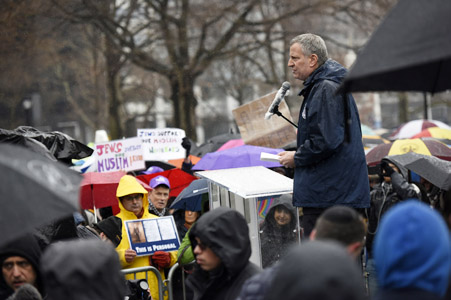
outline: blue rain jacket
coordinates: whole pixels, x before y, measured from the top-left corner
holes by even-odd
[[[304,98],[299,117],[297,139],[297,150],[294,158],[295,164],[293,205],[299,207],[308,207],[325,208],[338,204],[346,205],[356,208],[368,208],[370,203],[368,175],[361,133],[358,111],[354,100],[351,94],[346,95],[347,109],[345,113],[345,103],[342,94],[334,94],[346,74],[346,69],[334,60],[329,59],[311,74],[304,83],[304,87],[300,93]],[[345,121],[349,117],[351,121],[346,131],[345,129]]]

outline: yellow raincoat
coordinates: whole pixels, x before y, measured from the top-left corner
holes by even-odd
[[[120,211],[116,216],[122,219],[122,221],[132,220],[136,220],[138,219],[134,213],[125,209],[118,197],[136,193],[140,193],[144,194],[143,201],[143,207],[144,211],[143,215],[140,219],[158,218],[156,216],[149,213],[148,208],[149,203],[147,196],[148,192],[143,188],[133,176],[126,175],[121,178],[116,194],[119,203]],[[122,240],[116,249],[119,255],[122,268],[125,269],[150,266],[149,256],[136,256],[132,263],[128,263],[125,259],[125,250],[130,248],[130,246],[125,227],[125,224],[123,223],[122,230]],[[152,272],[148,272],[148,281],[152,299],[158,300],[158,282],[156,277]],[[175,264],[177,259],[176,255],[176,251],[168,252],[171,256],[171,267]],[[144,273],[138,273],[136,279],[146,278]],[[133,274],[126,275],[126,279],[134,279]],[[163,271],[159,271],[164,281],[166,279]],[[167,294],[164,298],[167,299]]]

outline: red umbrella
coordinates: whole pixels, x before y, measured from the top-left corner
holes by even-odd
[[[80,188],[80,205],[82,209],[88,209],[101,208],[111,206],[113,207],[113,211],[119,212],[117,203],[116,192],[120,179],[127,174],[125,171],[117,171],[115,172],[108,172],[104,173],[94,172],[84,173]],[[146,190],[150,191],[152,189],[144,182],[138,180]]]
[[[388,137],[392,140],[397,139],[402,139],[411,138],[425,129],[432,127],[437,127],[449,129],[448,125],[442,122],[435,120],[414,120],[401,125],[396,129],[397,130]]]
[[[451,149],[445,144],[435,140],[429,139],[402,139],[386,144],[381,144],[371,149],[366,155],[366,159],[367,165],[374,166],[378,164],[385,156],[392,155],[399,155],[410,152],[413,152],[426,155],[431,155],[439,158],[444,160],[451,161]]]
[[[167,177],[171,186],[170,191],[170,197],[175,197],[179,195],[183,189],[184,189],[194,180],[198,179],[198,178],[185,172],[180,169],[176,168],[177,169],[172,169],[161,172],[156,173],[147,175],[138,175],[137,178],[147,183],[153,178],[160,175]]]

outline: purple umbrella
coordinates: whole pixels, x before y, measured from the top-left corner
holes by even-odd
[[[257,166],[263,166],[269,168],[283,166],[277,162],[261,161],[260,156],[262,152],[273,154],[279,153],[286,150],[249,145],[240,146],[220,151],[205,154],[202,158],[191,170],[212,170],[233,168]]]

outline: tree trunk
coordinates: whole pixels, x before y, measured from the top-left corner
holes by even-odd
[[[403,92],[398,94],[399,96],[398,108],[399,108],[398,114],[400,123],[406,123],[408,120],[409,113],[408,110],[408,100],[407,93]]]
[[[110,43],[107,38],[106,45],[105,53],[106,61],[106,68],[107,72],[106,77],[107,83],[106,85],[109,98],[108,113],[108,131],[111,139],[119,139],[124,136],[124,132],[122,124],[126,120],[121,116],[120,111],[122,102],[119,76],[119,72],[121,67],[120,59],[120,55]]]
[[[185,130],[186,135],[192,139],[196,139],[196,123],[195,112],[196,100],[194,94],[194,80],[192,76],[188,76],[186,75],[174,76],[170,77],[170,82],[172,94],[170,99],[173,101],[174,113],[174,121],[175,127]]]

